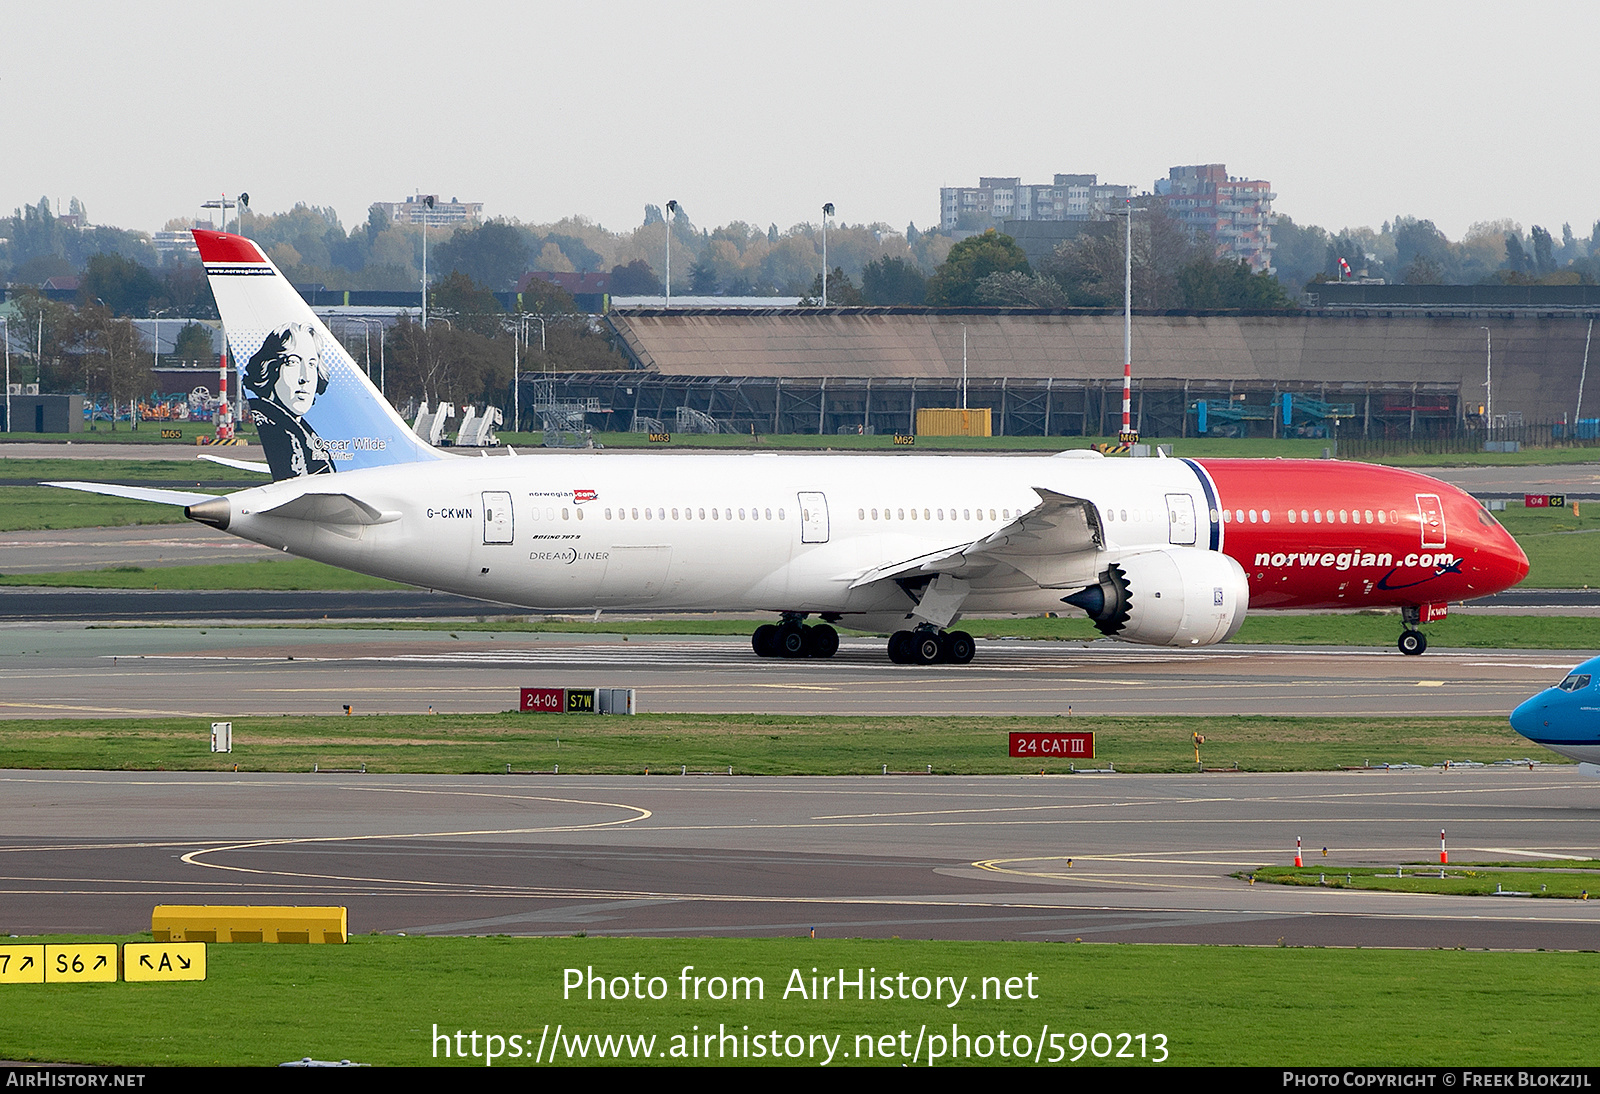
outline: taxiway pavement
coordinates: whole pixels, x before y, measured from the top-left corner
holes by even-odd
[[[1261,715],[1390,716],[1400,710],[1426,716],[1501,714],[1593,653],[1438,649],[1413,659],[1391,649],[1225,646],[1191,650],[1145,648],[1110,642],[982,641],[971,665],[901,666],[889,663],[880,639],[846,639],[835,657],[824,661],[756,658],[747,638],[281,628],[77,627],[35,626],[0,627],[0,718],[187,716],[206,719],[245,715],[366,713],[492,713],[516,709],[522,686],[635,687],[641,712],[927,715]]]
[[[1453,861],[1595,857],[1596,787],[1565,768],[1259,775],[825,778],[260,775],[169,773],[0,772],[0,930],[16,934],[130,932],[146,929],[156,903],[341,904],[354,932],[788,936],[1118,941],[1264,945],[1600,949],[1600,901],[1387,894],[1250,884],[1233,873],[1290,861],[1296,835],[1329,878],[1350,866],[1436,863],[1438,831],[1448,830]]]

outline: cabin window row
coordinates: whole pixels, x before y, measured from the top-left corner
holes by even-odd
[[[1286,511],[1288,523],[1319,524],[1399,524],[1399,519],[1397,511],[1369,510],[1291,510]],[[1221,510],[1220,519],[1225,523],[1270,523],[1272,518],[1271,510],[1237,510]],[[1219,519],[1218,511],[1212,510],[1212,520]]]
[[[605,508],[604,515],[606,520],[633,521],[699,520],[704,521],[786,520],[785,508],[733,508],[675,507],[647,507]]]
[[[864,521],[916,520],[932,521],[985,519],[985,510],[981,508],[958,510],[952,507],[948,511],[943,508],[896,508],[884,507],[883,509],[873,508],[858,508],[858,519]],[[987,520],[1012,519],[1012,512],[1008,509],[987,509]],[[1020,517],[1023,511],[1019,510],[1016,515]]]

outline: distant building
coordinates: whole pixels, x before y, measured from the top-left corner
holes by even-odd
[[[1131,194],[1131,187],[1099,183],[1094,174],[1056,174],[1050,184],[1022,184],[1020,177],[980,177],[978,187],[941,187],[941,227],[948,232],[962,227],[964,215],[969,226],[977,219],[987,218],[993,221],[1083,221],[1103,219],[1122,205]]]
[[[1273,273],[1272,252],[1276,246],[1270,239],[1270,227],[1277,222],[1270,205],[1276,197],[1269,182],[1229,176],[1224,164],[1172,166],[1167,179],[1155,181],[1155,195],[1166,198],[1169,211],[1198,235],[1214,241],[1218,259],[1244,260],[1255,273]]]
[[[611,278],[609,273],[592,273],[529,271],[518,280],[516,287],[518,293],[526,292],[531,281],[537,279],[559,286],[574,296],[581,294],[598,294],[608,292]]]
[[[187,230],[178,231],[157,231],[153,237],[153,245],[163,260],[175,254],[186,254],[198,257],[199,252],[191,232]],[[212,225],[208,222],[202,226],[209,229]],[[198,229],[201,225],[198,221],[195,225]]]
[[[481,218],[483,202],[460,202],[453,196],[447,203],[436,195],[417,194],[401,202],[376,202],[376,206],[384,210],[394,223],[409,224],[420,224],[425,222],[429,226],[468,223],[477,223]],[[427,207],[426,200],[431,196],[435,202],[431,209]]]
[[[529,291],[530,284],[536,280],[553,284],[567,291],[580,309],[591,314],[602,314],[609,310],[609,290],[611,278],[609,273],[592,273],[529,271],[517,281],[515,297],[520,307],[523,294]]]

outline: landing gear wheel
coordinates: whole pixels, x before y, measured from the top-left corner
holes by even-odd
[[[807,628],[809,652],[811,657],[824,659],[832,657],[836,653],[839,646],[838,632],[832,626],[825,624],[818,624]]]
[[[914,632],[909,648],[911,662],[916,664],[930,665],[940,661],[944,646],[939,633],[930,631]]]
[[[1422,654],[1427,649],[1427,641],[1425,636],[1422,632],[1408,629],[1402,633],[1397,644],[1401,653],[1410,656],[1416,656]]]
[[[900,664],[908,664],[912,662],[910,647],[915,637],[910,631],[897,631],[890,636],[887,646],[888,656],[893,663]]]
[[[798,658],[806,656],[808,644],[805,627],[795,624],[777,628],[777,655],[786,658]]]
[[[779,628],[771,624],[764,624],[757,627],[752,636],[752,647],[757,656],[764,657],[778,656],[778,642]]]
[[[975,656],[975,642],[966,631],[947,632],[943,636],[944,654],[943,659],[953,664],[968,664]]]

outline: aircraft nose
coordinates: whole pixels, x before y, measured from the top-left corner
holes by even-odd
[[[1469,566],[1478,573],[1473,582],[1473,596],[1486,595],[1513,587],[1525,579],[1529,571],[1529,561],[1523,549],[1505,528],[1497,522],[1478,500],[1463,492],[1459,496],[1458,527],[1472,530],[1468,536],[1473,556]]]
[[[1529,572],[1530,564],[1525,552],[1511,535],[1502,527],[1497,527],[1491,549],[1495,557],[1503,569],[1501,578],[1504,582],[1503,588],[1508,588],[1516,585],[1526,578]]]
[[[1544,728],[1542,715],[1545,708],[1543,695],[1536,695],[1519,704],[1510,715],[1510,723],[1517,732],[1525,737],[1533,738]]]

